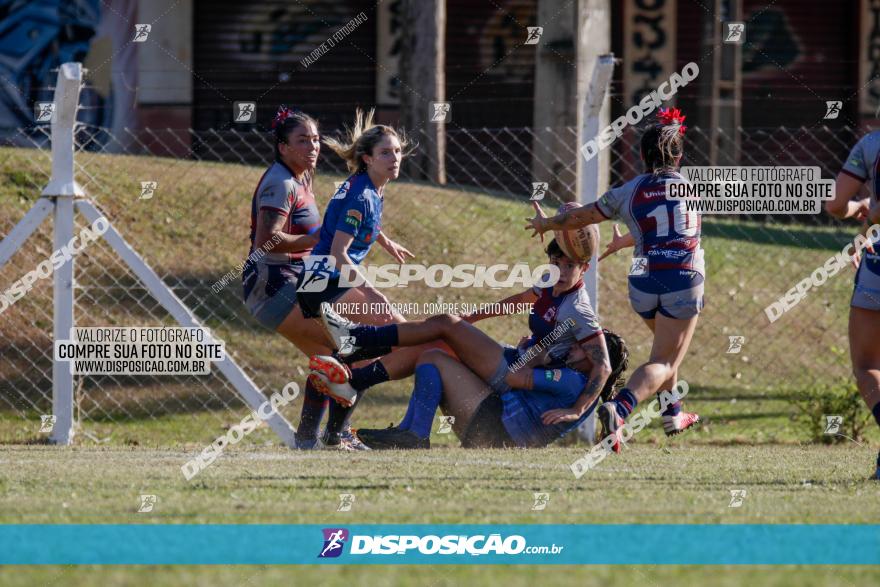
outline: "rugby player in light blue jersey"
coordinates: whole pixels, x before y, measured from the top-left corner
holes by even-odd
[[[322,319],[336,341],[348,340],[349,352],[362,348],[391,345],[410,346],[438,339],[448,344],[460,359],[438,350],[423,352],[416,367],[414,387],[406,415],[398,425],[383,429],[360,429],[355,433],[370,448],[429,448],[431,427],[438,407],[454,418],[452,426],[465,447],[540,447],[551,443],[579,426],[593,411],[603,390],[614,383],[625,366],[625,347],[620,338],[600,328],[581,278],[588,265],[567,258],[554,239],[546,249],[551,263],[560,268],[559,281],[551,286],[539,285],[501,301],[499,308],[513,308],[522,303],[535,303],[528,322],[531,335],[514,348],[499,344],[469,322],[502,314],[489,312],[464,317],[441,315],[420,321],[378,327],[351,323],[324,306]],[[615,362],[610,360],[605,336],[615,339]]]

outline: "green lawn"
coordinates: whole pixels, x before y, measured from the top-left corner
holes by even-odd
[[[568,446],[539,451],[438,449],[420,453],[380,452],[353,454],[334,452],[294,452],[271,448],[232,450],[190,482],[185,481],[178,467],[192,454],[172,450],[108,448],[7,447],[0,449],[0,523],[323,523],[334,525],[361,523],[816,523],[875,523],[880,517],[880,484],[865,480],[874,451],[858,446],[692,446],[683,439],[658,446],[638,445],[608,459],[578,481],[567,468],[583,449]],[[70,584],[236,584],[250,576],[254,584],[317,581],[334,584],[349,580],[371,585],[523,584],[538,577],[547,584],[626,585],[705,585],[709,577],[712,585],[869,585],[880,576],[877,568],[661,567],[656,566],[560,568],[492,567],[439,566],[386,568],[234,567],[141,568],[59,567],[2,569],[3,585]],[[153,513],[137,513],[140,494],[155,494],[158,498]],[[340,493],[354,493],[355,501],[351,512],[336,512]],[[545,511],[531,511],[534,491],[550,493]],[[730,489],[747,490],[741,507],[730,507]],[[637,559],[639,550],[660,545],[629,545]]]
[[[537,451],[462,451],[450,435],[435,435],[431,452],[350,454],[287,451],[262,427],[190,483],[183,480],[179,466],[247,413],[221,378],[82,378],[77,395],[82,424],[75,448],[48,447],[39,431],[39,415],[51,410],[51,289],[46,281],[0,317],[0,523],[255,523],[436,522],[455,523],[876,523],[880,516],[880,484],[867,482],[879,436],[872,426],[862,444],[812,445],[805,426],[794,421],[794,400],[807,385],[847,376],[846,314],[853,272],[844,270],[775,323],[769,324],[762,309],[815,269],[852,235],[853,230],[750,223],[705,217],[704,236],[708,270],[707,307],[680,375],[691,386],[687,406],[703,415],[703,426],[669,442],[656,424],[639,434],[622,456],[611,457],[578,481],[567,468],[587,447],[563,446]],[[306,358],[280,337],[259,327],[244,309],[235,284],[215,295],[209,287],[246,256],[250,197],[262,169],[250,166],[82,153],[80,180],[120,231],[212,330],[267,395],[292,380],[303,383]],[[460,585],[464,584],[553,585],[865,585],[879,583],[876,568],[836,568],[602,566],[583,568],[474,567],[319,568],[214,567],[108,568],[0,568],[0,584],[204,585],[279,584]],[[389,187],[383,228],[427,264],[543,262],[541,248],[520,229],[529,210],[524,193],[519,199],[474,190],[399,181]],[[103,245],[94,245],[78,258],[77,318],[80,325],[171,325],[167,317]],[[47,177],[48,157],[39,151],[0,149],[0,235],[4,235],[34,202]],[[626,292],[627,255],[622,252],[601,264],[599,306],[602,322],[629,341],[633,367],[646,357],[650,345],[646,328],[629,308]],[[354,421],[360,426],[385,425],[402,417],[411,381],[382,384],[367,395]],[[500,299],[513,291],[487,289],[438,291],[419,286],[387,291],[391,301],[480,303]],[[48,256],[52,249],[48,225],[0,274],[3,289]],[[524,315],[479,324],[500,341],[515,342],[526,328]],[[322,207],[340,176],[319,173],[316,190]],[[139,494],[160,496],[153,514],[136,514]],[[550,492],[550,505],[543,513],[530,510],[534,491]],[[153,200],[138,200],[142,179],[160,183]],[[336,513],[339,493],[356,494],[353,512]],[[731,488],[748,490],[742,508],[728,508]],[[730,335],[747,337],[741,354],[727,354]],[[296,424],[299,401],[283,411]],[[375,251],[369,262],[389,262],[383,251]],[[657,545],[626,545],[636,551]]]
[[[406,586],[457,587],[461,585],[487,586],[504,585],[510,587],[557,586],[602,587],[644,586],[657,587],[669,585],[735,587],[746,585],[773,587],[849,587],[878,584],[880,571],[870,567],[785,567],[781,568],[729,566],[717,567],[633,566],[624,567],[590,566],[531,567],[519,566],[470,567],[440,566],[359,567],[329,566],[313,567],[221,566],[165,567],[19,567],[0,569],[0,580],[7,587],[42,585],[90,586],[98,584],[110,587],[140,585],[177,587],[183,585],[198,587],[241,586],[287,586],[313,583],[328,587],[373,586],[387,587]]]
[[[851,237],[851,230],[750,223],[707,217],[703,218],[708,272],[705,310],[680,375],[693,389],[690,401],[708,422],[695,440],[711,442],[798,442],[806,439],[790,421],[795,411],[791,401],[807,384],[849,376],[845,321],[853,273],[847,268],[773,324],[769,324],[762,309],[811,272]],[[227,342],[227,349],[267,394],[292,380],[303,383],[307,359],[280,337],[260,327],[245,311],[235,283],[216,294],[209,288],[246,255],[251,192],[262,171],[260,167],[173,159],[80,153],[80,181],[128,240],[207,325]],[[427,263],[543,262],[540,246],[520,228],[529,212],[525,194],[519,199],[469,188],[441,187],[402,180],[389,185],[383,229],[417,253],[417,261]],[[245,414],[239,399],[221,377],[196,378],[82,378],[77,396],[87,442],[174,446],[182,442],[205,443]],[[39,441],[34,424],[50,409],[51,281],[42,281],[32,293],[3,313],[0,341],[0,442]],[[94,245],[78,258],[77,320],[80,325],[171,325],[168,317],[103,245]],[[0,154],[0,234],[4,233],[34,202],[46,178],[49,157],[41,151],[2,148]],[[645,359],[650,343],[647,330],[629,307],[626,293],[627,253],[621,253],[603,262],[600,273],[599,311],[604,325],[623,335],[632,350],[632,366]],[[411,382],[402,380],[374,388],[361,409],[360,424],[386,424],[400,416]],[[387,291],[391,301],[481,303],[500,299],[514,290],[438,290],[419,285]],[[52,252],[46,229],[3,269],[0,287],[6,287]],[[525,315],[485,321],[479,325],[498,340],[515,343],[525,330]],[[340,176],[318,173],[315,189],[322,207]],[[154,199],[139,201],[141,179],[159,182]],[[728,336],[746,336],[741,354],[728,354]],[[371,252],[370,262],[389,262],[383,250]],[[298,404],[287,414],[295,422]],[[601,225],[607,237],[611,224]]]

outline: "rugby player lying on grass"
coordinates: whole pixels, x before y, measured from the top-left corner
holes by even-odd
[[[512,304],[535,302],[528,322],[532,334],[515,348],[500,344],[469,322],[497,315],[488,313],[463,317],[442,314],[426,320],[381,326],[356,325],[336,314],[328,303],[322,306],[322,319],[336,346],[350,353],[362,348],[417,345],[440,338],[449,345],[460,361],[437,349],[422,352],[416,365],[414,389],[403,422],[385,429],[361,429],[356,434],[369,448],[430,448],[429,435],[437,408],[454,417],[453,428],[465,447],[540,447],[551,443],[579,426],[595,408],[603,390],[609,392],[625,365],[625,346],[620,338],[600,327],[581,279],[589,264],[568,259],[554,239],[546,249],[551,263],[560,268],[560,279],[553,287],[536,287],[505,299],[500,307],[516,307]],[[333,357],[313,357],[314,374],[332,380],[346,377],[345,367]],[[616,352],[613,368],[610,360],[606,336]]]

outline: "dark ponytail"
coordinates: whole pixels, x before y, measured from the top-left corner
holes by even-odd
[[[677,163],[683,155],[683,148],[684,134],[687,127],[683,125],[686,117],[677,109],[661,109],[658,114],[658,122],[648,128],[641,137],[641,156],[650,172],[658,174],[677,170]]]

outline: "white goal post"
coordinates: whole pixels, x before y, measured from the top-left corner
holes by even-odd
[[[581,156],[581,146],[599,134],[602,109],[606,101],[607,91],[612,78],[614,66],[614,54],[598,55],[593,69],[590,83],[583,101],[582,123],[578,137],[578,156]],[[581,172],[578,183],[578,202],[583,205],[597,201],[600,194],[600,157],[596,156],[587,161],[582,161],[578,168]],[[585,277],[585,284],[595,311],[599,311],[598,286],[598,251],[594,251],[589,269]]]
[[[105,217],[90,200],[74,179],[75,128],[83,71],[81,63],[64,63],[59,68],[54,97],[54,114],[51,131],[52,170],[49,182],[34,206],[0,243],[0,270],[50,213],[54,215],[54,246],[57,251],[70,242],[74,235],[74,214],[77,210],[91,223]],[[138,278],[153,297],[182,327],[204,328],[195,316],[106,219],[109,228],[102,236],[112,249]],[[55,421],[50,438],[53,443],[67,445],[73,442],[75,430],[72,362],[54,360],[52,373],[53,385],[52,405]],[[68,340],[75,323],[74,309],[75,257],[71,258],[54,272],[54,341]],[[254,411],[268,400],[230,355],[226,353],[224,359],[213,364],[227,379],[248,406]],[[266,421],[287,447],[295,448],[294,427],[276,410]]]
[[[581,123],[578,135],[577,156],[581,157],[581,146],[599,134],[602,109],[606,101],[607,91],[611,81],[614,67],[614,54],[604,54],[598,56],[594,65],[590,82],[583,100]],[[596,156],[587,161],[579,161],[577,168],[580,174],[578,181],[578,202],[583,205],[598,201],[600,187],[600,157]],[[598,282],[598,251],[593,251],[590,266],[584,277],[584,283],[595,311],[599,313]],[[595,410],[578,428],[578,435],[584,440],[591,444],[595,443],[596,423]]]

